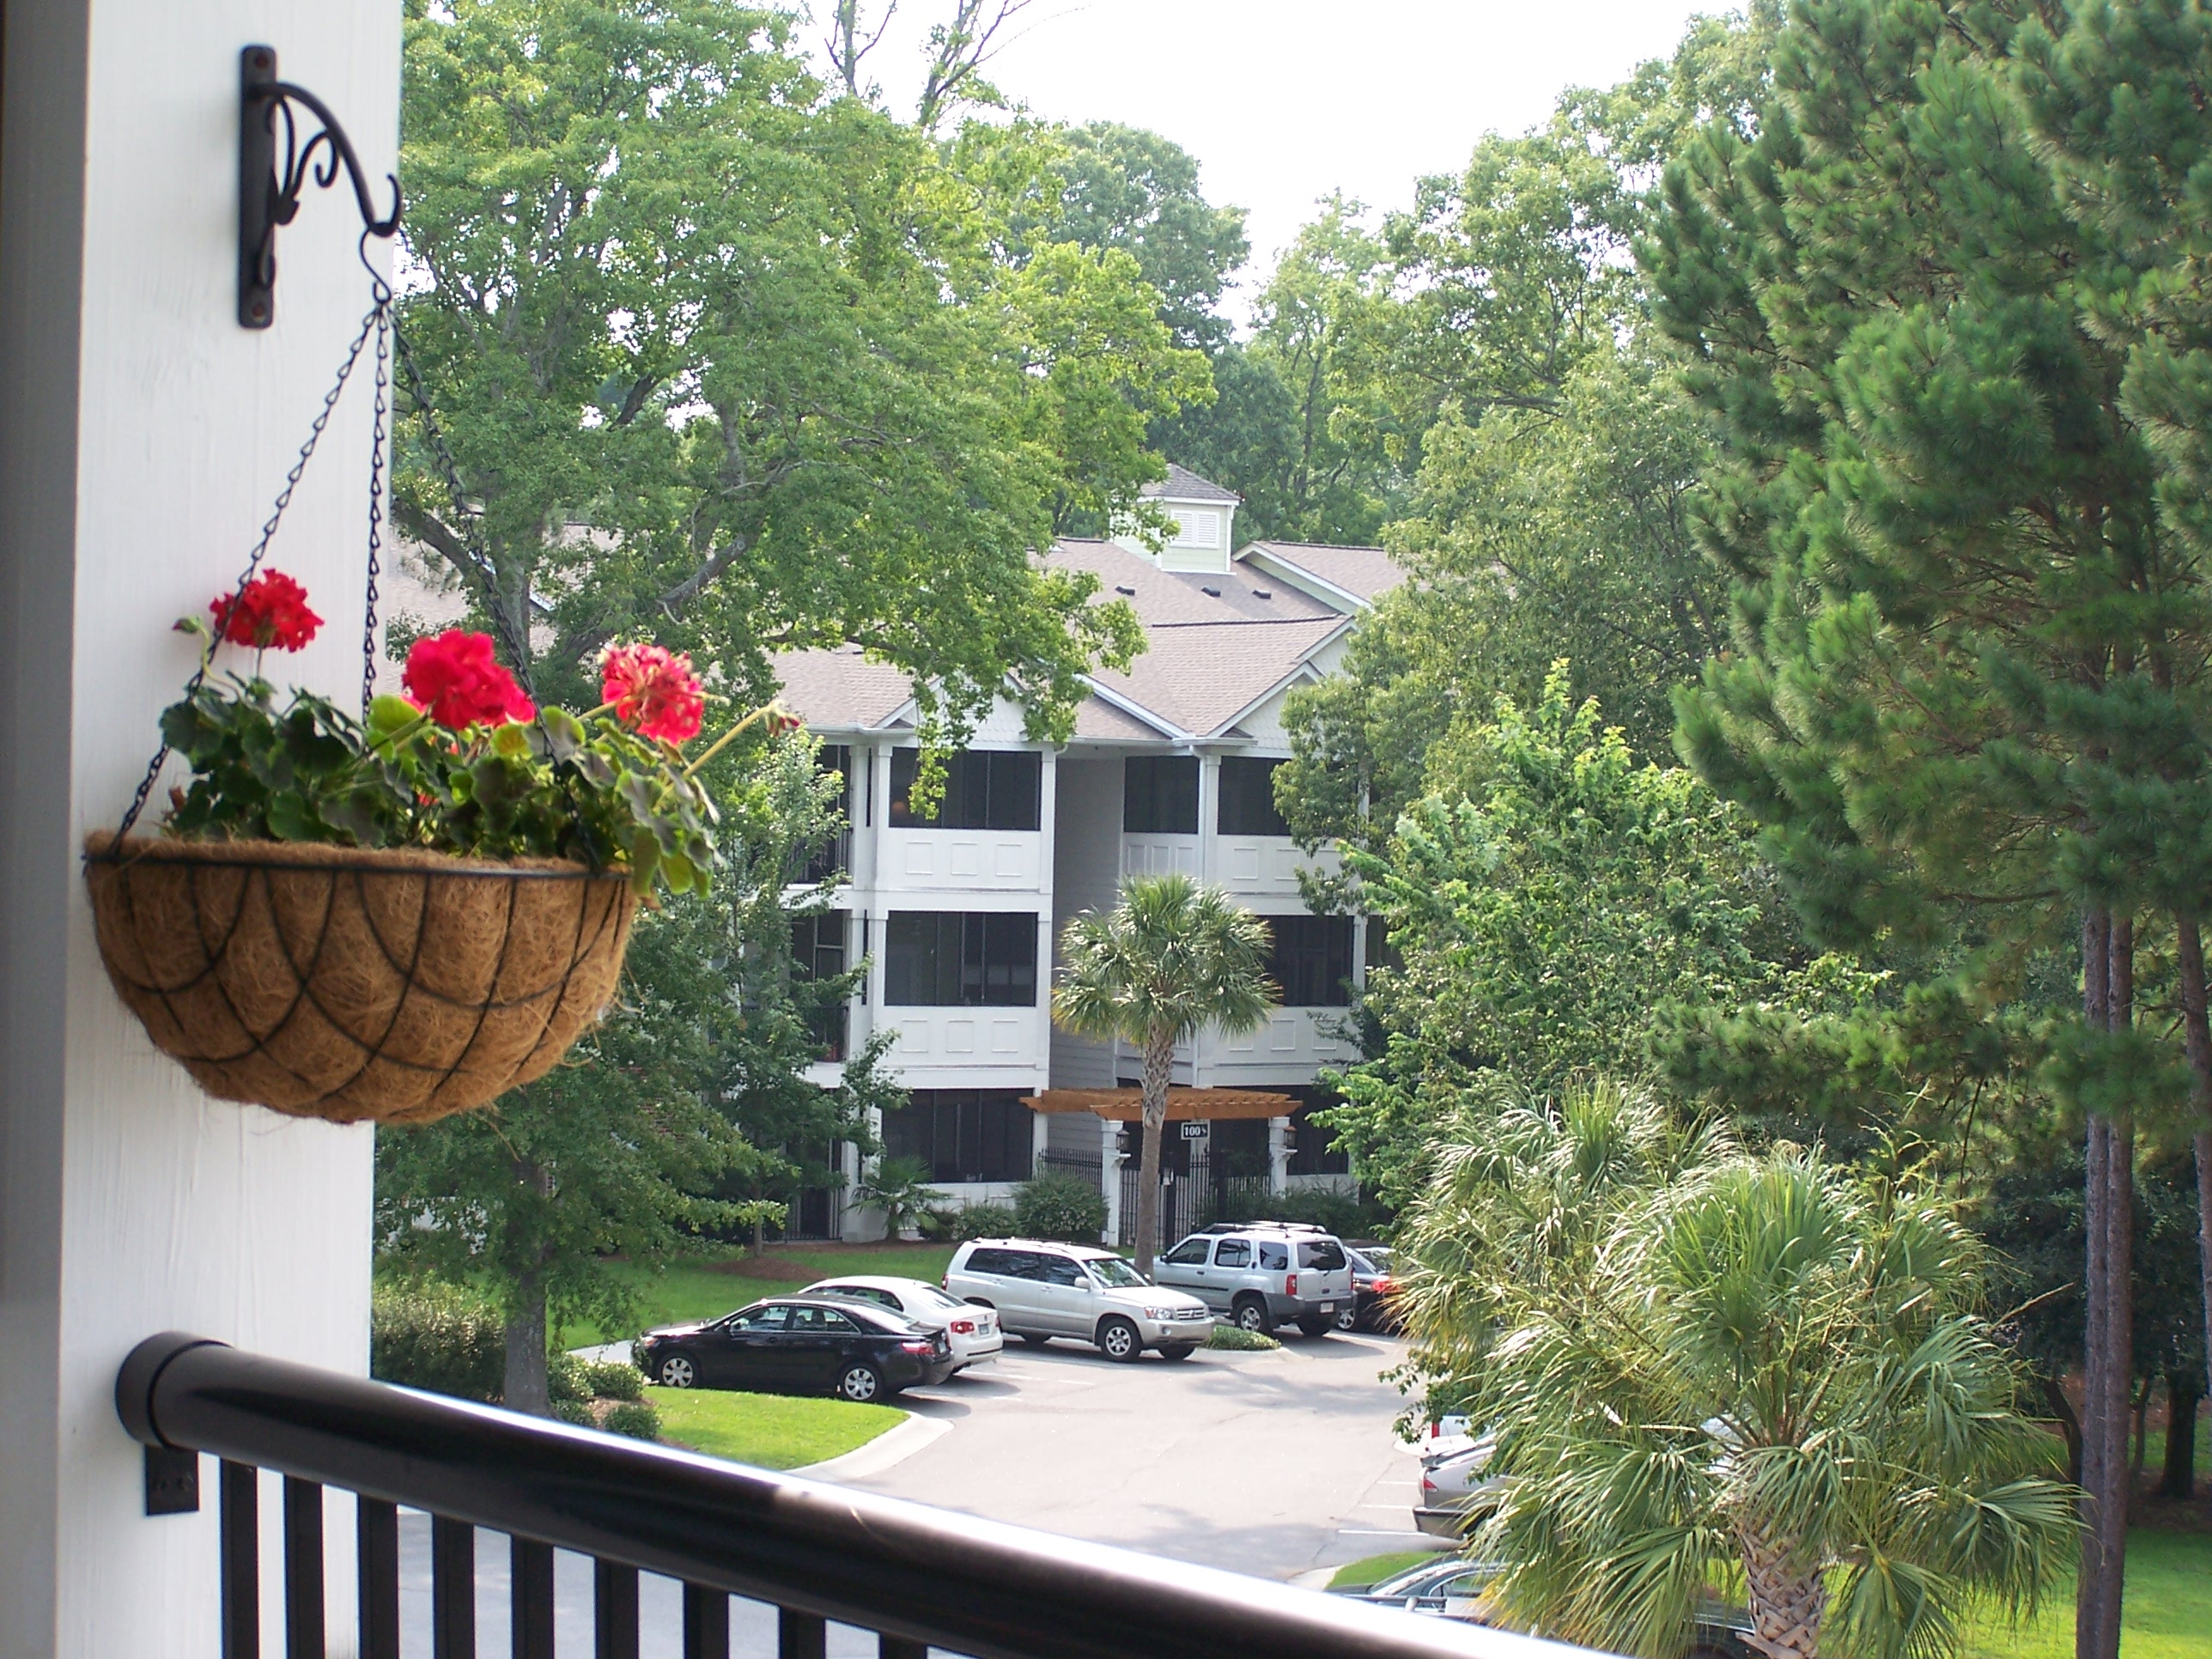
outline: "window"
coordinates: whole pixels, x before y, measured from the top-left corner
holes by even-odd
[[[1292,1007],[1343,1006],[1349,1001],[1347,985],[1352,975],[1352,920],[1347,916],[1297,915],[1267,918],[1273,938],[1268,973],[1281,988],[1283,1006]]]
[[[845,972],[846,941],[849,912],[836,911],[796,919],[792,924],[793,977],[800,985],[836,978]],[[845,1058],[848,1009],[844,1000],[810,1003],[802,990],[796,998],[807,1025],[822,1047],[821,1059],[835,1061]]]
[[[1125,760],[1123,830],[1127,833],[1194,834],[1198,832],[1199,763],[1194,757],[1133,757]]]
[[[1214,1266],[1243,1267],[1251,1264],[1251,1248],[1249,1241],[1239,1239],[1222,1240],[1215,1248]]]
[[[1273,785],[1274,773],[1284,763],[1279,760],[1227,757],[1221,761],[1218,829],[1222,835],[1289,836],[1290,830],[1276,808]]]
[[[1200,1237],[1184,1240],[1165,1256],[1165,1260],[1170,1263],[1190,1266],[1205,1265],[1208,1259],[1209,1241]]]
[[[915,1090],[907,1108],[884,1112],[882,1134],[887,1156],[919,1160],[932,1181],[957,1182],[1023,1181],[1031,1176],[1034,1116],[1014,1092],[971,1090]],[[981,1273],[1006,1271],[980,1267],[971,1259],[971,1268]]]
[[[885,932],[885,1002],[892,1006],[1035,1006],[1036,1000],[1037,917],[1032,913],[892,912]]]
[[[1344,1268],[1346,1264],[1343,1251],[1338,1242],[1333,1239],[1299,1243],[1297,1246],[1298,1260],[1301,1267],[1328,1272]]]
[[[1080,1264],[1068,1258],[1058,1256],[1043,1256],[1037,1259],[1042,1263],[1037,1276],[1047,1285],[1065,1287],[1079,1287],[1086,1284],[1086,1277]]]
[[[1188,546],[1211,548],[1218,545],[1219,536],[1219,516],[1218,513],[1206,509],[1171,508],[1170,512],[1177,526],[1174,542]]]
[[[1367,920],[1364,957],[1366,968],[1370,974],[1376,969],[1402,970],[1404,964],[1403,954],[1391,941],[1385,924],[1382,917],[1370,915]]]
[[[831,1334],[845,1335],[860,1334],[860,1328],[844,1314],[828,1309],[804,1306],[792,1308],[790,1328],[794,1334],[808,1335]]]
[[[768,1304],[742,1310],[727,1317],[723,1322],[725,1329],[733,1334],[753,1334],[784,1330],[788,1310],[784,1304]]]
[[[819,1293],[848,1297],[869,1301],[895,1311],[904,1312],[903,1307],[896,1296],[889,1291],[877,1287],[852,1285],[831,1285]]]
[[[794,848],[785,876],[787,882],[813,884],[827,881],[842,873],[849,874],[853,805],[855,799],[853,751],[848,744],[823,744],[817,751],[817,766],[822,772],[837,776],[841,782],[836,805],[843,826],[824,842],[812,847]]]
[[[946,757],[945,788],[934,817],[915,817],[909,805],[909,795],[919,769],[920,750],[902,747],[893,750],[890,823],[895,827],[1012,830],[1036,830],[1041,823],[1042,755],[1036,751],[965,750]]]
[[[1287,1246],[1279,1243],[1263,1242],[1259,1244],[1259,1266],[1263,1271],[1278,1272],[1288,1271],[1289,1257]]]
[[[988,1247],[975,1249],[969,1255],[964,1271],[975,1273],[1001,1277],[1018,1277],[1022,1254],[1000,1248]],[[888,1115],[885,1121],[887,1136],[893,1119]]]
[[[1334,1131],[1310,1121],[1310,1113],[1340,1104],[1340,1098],[1330,1091],[1312,1086],[1282,1091],[1301,1097],[1302,1103],[1291,1115],[1291,1123],[1295,1141],[1286,1173],[1299,1176],[1344,1174],[1350,1172],[1348,1154],[1334,1148]]]

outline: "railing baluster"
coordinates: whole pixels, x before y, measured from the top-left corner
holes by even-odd
[[[356,1504],[356,1547],[360,1659],[400,1659],[399,1622],[399,1555],[397,1504],[362,1496]]]
[[[878,1633],[879,1659],[928,1659],[928,1644],[883,1633]]]
[[[826,1659],[826,1638],[827,1622],[823,1618],[786,1607],[779,1607],[779,1659]]]
[[[725,1591],[686,1583],[684,1588],[683,1613],[684,1631],[683,1659],[730,1659],[730,1598]]]
[[[517,1535],[510,1540],[512,1659],[555,1659],[555,1553],[553,1546]]]
[[[600,1559],[595,1560],[594,1592],[595,1659],[639,1659],[639,1589],[637,1568]]]
[[[222,1659],[259,1659],[258,1469],[226,1460],[221,1464],[220,1492]]]
[[[433,1516],[432,1535],[433,1601],[433,1659],[476,1659],[475,1603],[476,1577],[474,1526],[443,1516]]]
[[[316,1482],[288,1476],[283,1481],[283,1500],[286,1644],[288,1659],[326,1659],[323,1487]]]

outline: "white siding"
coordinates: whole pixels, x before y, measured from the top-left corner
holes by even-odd
[[[146,1518],[142,1455],[116,1419],[115,1370],[140,1339],[178,1328],[303,1362],[361,1375],[367,1360],[373,1133],[210,1100],[153,1047],[104,978],[76,857],[85,831],[116,823],[155,740],[155,717],[193,668],[193,643],[169,625],[228,586],[368,301],[349,192],[315,191],[280,239],[276,327],[251,333],[235,323],[239,48],[273,41],[283,76],[314,88],[343,118],[377,188],[395,164],[400,12],[389,0],[59,0],[8,11],[0,348],[9,427],[0,495],[7,590],[0,609],[0,768],[7,925],[0,933],[0,1056],[9,1087],[0,1148],[0,1648],[12,1659],[213,1655],[219,1630],[215,1463],[203,1459],[204,1504],[197,1515]],[[271,556],[330,620],[321,639],[275,676],[347,702],[359,684],[369,405],[364,368],[333,420]],[[326,1598],[331,1631],[353,1629],[350,1505],[331,1499]],[[264,1554],[263,1652],[283,1650],[281,1573]]]

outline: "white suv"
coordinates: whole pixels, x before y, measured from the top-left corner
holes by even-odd
[[[1091,1342],[1113,1360],[1133,1363],[1148,1347],[1169,1359],[1184,1359],[1210,1336],[1214,1316],[1200,1298],[1146,1283],[1121,1256],[1096,1247],[1025,1239],[978,1239],[961,1244],[942,1280],[947,1293],[996,1310],[1002,1328],[1035,1344],[1059,1336]]]

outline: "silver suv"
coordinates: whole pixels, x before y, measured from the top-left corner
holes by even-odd
[[[1058,1336],[1092,1342],[1110,1359],[1132,1363],[1148,1347],[1169,1359],[1182,1360],[1208,1339],[1216,1321],[1200,1298],[1149,1285],[1121,1257],[1096,1247],[1025,1239],[981,1239],[960,1245],[941,1282],[949,1294],[997,1310],[1002,1328],[1035,1345]]]
[[[1320,1336],[1334,1328],[1340,1311],[1351,1304],[1354,1293],[1352,1270],[1340,1240],[1318,1228],[1294,1223],[1221,1224],[1189,1236],[1155,1262],[1156,1281],[1191,1291],[1244,1330],[1267,1334],[1279,1323],[1293,1322],[1308,1336]]]

